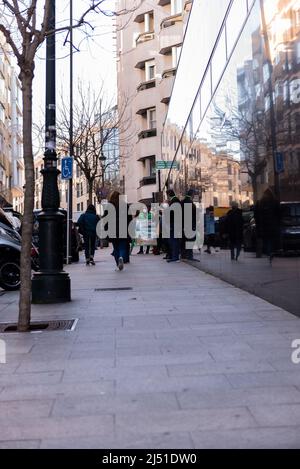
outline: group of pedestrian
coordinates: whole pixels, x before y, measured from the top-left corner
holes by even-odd
[[[163,217],[162,211],[159,212],[159,233],[154,253],[160,254],[162,250],[166,253],[164,259],[169,263],[178,262],[182,259],[193,260],[193,245],[196,241],[197,223],[197,208],[193,200],[194,190],[187,191],[183,200],[179,199],[173,190],[167,190],[168,201],[165,205]],[[256,223],[257,245],[257,255],[259,258],[263,250],[272,259],[278,241],[280,206],[271,190],[267,189],[262,198],[255,206],[254,214]],[[118,270],[124,270],[124,264],[129,263],[133,244],[128,230],[129,224],[133,220],[137,223],[142,220],[150,227],[153,216],[150,210],[140,213],[133,218],[129,214],[128,205],[126,205],[127,215],[127,230],[121,234],[119,220],[120,214],[119,207],[121,194],[115,190],[110,198],[110,202],[115,208],[116,218],[115,222],[116,230],[115,236],[109,239],[113,247],[112,253]],[[243,213],[236,202],[232,202],[231,209],[225,217],[222,229],[228,240],[232,260],[238,261],[241,253],[243,241],[244,223]],[[88,210],[78,219],[79,232],[83,235],[85,248],[86,266],[95,265],[94,257],[97,237],[96,230],[100,218],[96,213],[94,205],[89,205]],[[215,245],[216,227],[214,212],[214,208],[211,206],[206,209],[204,217],[204,225],[206,245],[206,253],[211,254],[211,248]],[[141,245],[138,254],[144,254],[144,248],[147,255],[150,251],[150,244],[145,244],[145,246]],[[167,236],[163,225],[163,220],[168,220]],[[181,217],[179,224],[176,218],[176,213],[180,210]],[[187,224],[187,212],[191,216]],[[188,225],[189,231],[185,232]]]

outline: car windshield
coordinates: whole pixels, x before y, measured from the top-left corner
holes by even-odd
[[[281,218],[282,224],[289,226],[294,225],[299,225],[300,227],[300,203],[296,203],[292,204],[285,204],[281,205]]]

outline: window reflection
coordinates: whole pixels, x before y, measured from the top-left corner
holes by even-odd
[[[225,16],[229,2],[220,2],[218,30],[210,31],[208,42],[211,54],[215,44],[215,51],[211,62],[200,60],[197,68],[193,63],[189,80],[195,84],[185,92],[193,93],[193,99],[183,94],[177,99],[181,84],[180,73],[188,75],[182,65],[187,58],[185,43],[178,74],[164,131],[163,144],[163,158],[168,159],[176,158],[180,164],[180,170],[171,170],[166,183],[173,184],[178,191],[182,192],[188,187],[195,188],[206,205],[229,205],[233,199],[245,205],[259,199],[267,187],[271,187],[282,200],[300,200],[300,0],[261,0],[251,1],[235,0],[225,22],[227,36],[220,28]],[[208,2],[204,1],[194,4],[188,28],[196,28],[188,33],[194,41],[202,41],[199,26],[200,14],[205,13],[206,27],[212,26],[217,9],[212,12]],[[235,43],[235,48],[229,62],[227,62],[226,49],[229,55]],[[194,99],[200,86],[200,99]],[[168,144],[176,138],[177,147]],[[186,110],[189,105],[190,117]],[[206,67],[209,72],[204,76]]]

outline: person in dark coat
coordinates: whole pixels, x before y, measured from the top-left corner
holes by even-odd
[[[122,271],[124,268],[124,264],[130,262],[130,247],[131,239],[128,232],[128,227],[133,218],[129,214],[129,208],[127,204],[126,204],[127,220],[126,218],[127,228],[127,234],[120,233],[120,203],[125,203],[120,201],[121,195],[118,191],[114,191],[110,198],[110,203],[115,207],[116,213],[116,237],[110,239],[113,245],[113,251],[112,255],[114,256],[118,270]]]
[[[84,239],[85,249],[86,265],[89,266],[90,264],[94,266],[95,264],[94,258],[96,243],[96,236],[97,238],[96,231],[97,225],[101,218],[96,214],[95,206],[91,204],[88,207],[86,212],[79,217],[78,224],[80,233],[82,234]]]
[[[182,219],[183,223],[181,249],[181,258],[191,260],[193,259],[193,249],[187,248],[187,244],[191,243],[196,241],[197,215],[197,208],[193,201],[194,193],[192,189],[186,192],[185,198],[181,201],[182,207]],[[195,233],[192,237],[190,237],[192,232]]]
[[[243,228],[244,222],[242,214],[242,210],[238,208],[237,202],[232,202],[232,209],[228,212],[226,222],[226,230],[228,235],[231,253],[231,260],[238,260],[239,256],[240,256],[243,238]]]
[[[268,255],[271,262],[279,242],[280,222],[280,203],[276,198],[272,190],[269,187],[264,193],[260,201],[258,201],[255,207],[254,213],[256,224],[256,233],[257,239],[262,239],[264,252]]]
[[[175,194],[174,190],[168,190],[167,194],[169,202],[169,208],[168,208],[170,216],[170,224],[169,229],[170,235],[169,239],[170,253],[170,258],[166,260],[168,263],[175,262],[179,262],[181,240],[182,232],[181,234],[182,228],[182,223],[183,222],[179,223],[180,220],[176,220],[175,215],[176,212],[181,213],[181,203]]]

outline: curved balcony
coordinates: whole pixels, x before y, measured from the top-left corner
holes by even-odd
[[[140,161],[143,161],[144,157],[150,157],[147,155],[158,155],[160,151],[160,139],[156,138],[156,129],[154,129],[155,131],[155,135],[150,136],[147,138],[140,138],[136,145],[136,152]]]
[[[182,18],[182,13],[178,13],[180,14],[171,15],[163,19],[160,25],[161,29],[162,30],[166,28],[168,28],[175,25],[175,24],[179,22],[181,24],[182,24],[183,16]]]
[[[143,91],[147,89],[154,88],[156,85],[156,80],[154,79],[147,81],[140,83],[140,84],[137,88],[137,90],[138,92]]]
[[[175,46],[182,44],[183,32],[183,27],[182,22],[176,22],[175,24],[169,27],[165,28],[162,29],[160,35],[160,49],[159,53],[164,55],[170,53],[171,53],[172,47]]]
[[[153,192],[155,192],[157,191],[157,187],[156,180],[152,179],[152,180],[151,184],[143,185],[137,189],[137,196],[139,201],[152,201]]]
[[[136,43],[137,45],[154,39],[155,35],[155,33],[153,32],[144,32],[140,34],[139,34],[137,38],[136,39]]]
[[[156,176],[147,176],[149,177],[145,177],[141,180],[140,181],[140,187],[152,185],[156,184]]]
[[[160,101],[165,104],[168,104],[170,100],[171,95],[174,81],[174,78],[176,74],[176,68],[172,68],[163,72],[162,77],[163,78],[159,85],[159,91]]]
[[[157,129],[155,128],[151,129],[141,130],[143,131],[139,132],[138,137],[139,141],[151,138],[152,137],[156,137],[157,135]]]
[[[134,101],[135,112],[141,115],[145,113],[147,109],[154,108],[157,100],[156,95],[157,92],[155,88],[151,88],[149,89],[145,89],[145,90],[138,93]]]

